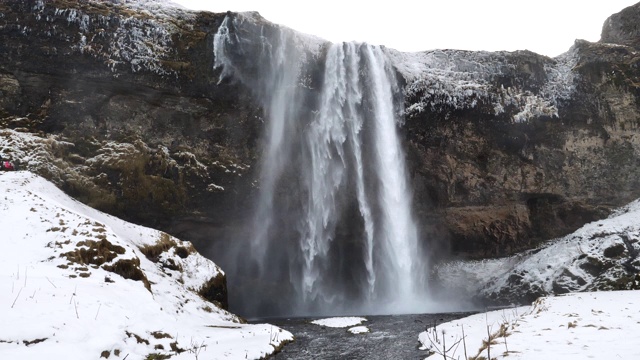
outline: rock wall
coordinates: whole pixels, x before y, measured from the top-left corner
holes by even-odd
[[[436,236],[450,239],[449,243],[456,252],[482,256],[505,255],[531,246],[539,241],[569,233],[583,224],[604,217],[615,205],[621,205],[638,197],[638,157],[640,153],[640,139],[638,135],[639,76],[637,48],[621,44],[576,42],[568,55],[574,58],[571,69],[573,90],[568,98],[556,100],[553,113],[533,116],[523,121],[517,121],[522,107],[507,105],[502,113],[496,113],[495,105],[505,101],[485,98],[473,99],[479,104],[470,109],[446,105],[407,117],[406,130],[419,212],[437,224],[443,223],[442,232]],[[551,59],[531,53],[513,53],[513,62],[519,70],[511,77],[494,76],[489,82],[490,94],[498,94],[506,88],[524,95],[528,92],[542,96],[542,89],[549,80],[542,69],[563,59]],[[409,107],[415,100],[409,96],[406,101]]]
[[[236,223],[252,193],[251,179],[263,113],[252,101],[246,89],[233,84],[216,84],[219,76],[213,69],[213,37],[225,14],[193,13],[170,7],[153,8],[153,3],[140,3],[146,10],[135,8],[136,2],[56,1],[20,1],[0,3],[0,92],[0,126],[38,133],[44,137],[54,136],[57,143],[55,161],[24,163],[24,167],[38,170],[79,200],[105,211],[134,221],[182,235],[198,243],[205,242]],[[11,149],[4,149],[5,156],[11,156]]]
[[[243,231],[257,185],[264,114],[246,87],[226,80],[219,84],[220,69],[214,69],[214,36],[226,15],[182,10],[151,1],[32,1],[0,2],[0,127],[35,133],[48,140],[49,160],[43,163],[33,156],[21,158],[23,166],[39,172],[83,202],[132,221],[159,228],[203,247],[213,241],[231,241]],[[566,55],[553,59],[525,51],[509,53],[482,53],[446,50],[411,55],[389,51],[404,85],[405,122],[402,127],[414,191],[414,205],[424,241],[433,249],[453,249],[456,254],[477,257],[503,255],[531,247],[540,240],[567,234],[587,222],[606,216],[611,209],[640,196],[640,142],[639,133],[640,78],[637,27],[639,4],[607,19],[600,43],[578,41]],[[277,32],[278,27],[262,19],[258,25]],[[12,149],[6,146],[0,152],[11,157]]]

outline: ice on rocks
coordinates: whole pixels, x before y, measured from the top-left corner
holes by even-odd
[[[345,328],[354,326],[359,325],[363,322],[367,321],[367,319],[362,317],[334,317],[332,318],[328,318],[311,321],[311,323],[316,325],[334,328]]]
[[[492,104],[495,115],[501,114],[507,106],[513,105],[520,111],[512,117],[512,122],[525,122],[534,117],[542,116],[557,117],[559,102],[569,99],[574,90],[572,69],[577,59],[576,51],[573,47],[570,51],[554,59],[545,59],[544,68],[547,78],[540,90],[536,92],[515,87],[511,88],[496,87],[495,82],[498,77],[513,76],[517,69],[509,59],[514,54],[506,52],[464,51],[460,50],[434,50],[422,52],[404,53],[391,49],[387,49],[387,54],[406,81],[405,94],[409,97],[419,97],[404,110],[406,115],[411,117],[425,111],[433,111],[440,106],[447,106],[456,109],[476,108],[481,100]]]

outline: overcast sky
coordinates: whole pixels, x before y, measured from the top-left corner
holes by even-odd
[[[188,8],[218,12],[255,10],[268,20],[335,42],[356,40],[382,45],[404,51],[417,51],[433,49],[504,50],[512,51],[526,49],[553,57],[565,52],[577,38],[592,41],[599,40],[603,22],[608,16],[634,4],[638,0],[600,0],[590,1],[568,0],[407,0],[364,1],[351,0],[288,1],[280,0],[172,0]]]

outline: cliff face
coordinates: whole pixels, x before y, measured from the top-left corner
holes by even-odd
[[[640,5],[635,5],[608,19],[603,28],[602,40],[596,44],[578,40],[568,52],[554,59],[527,52],[485,54],[492,60],[483,59],[481,54],[442,52],[449,60],[455,73],[465,59],[474,58],[476,68],[492,64],[501,68],[483,72],[481,81],[453,82],[454,76],[449,74],[447,79],[459,88],[454,93],[455,98],[442,104],[442,95],[425,88],[406,97],[407,110],[416,104],[428,105],[428,111],[408,113],[406,131],[419,211],[423,217],[433,219],[433,224],[444,224],[440,230],[448,235],[454,250],[474,255],[504,255],[530,246],[535,242],[568,233],[583,224],[603,217],[612,207],[637,198],[640,145],[638,130],[640,95],[637,22]],[[469,87],[469,82],[476,86],[468,94],[460,90],[461,86]]]
[[[81,201],[124,218],[162,229],[202,247],[210,241],[229,241],[245,231],[242,227],[253,211],[250,199],[256,194],[264,113],[247,86],[226,80],[219,83],[220,69],[214,69],[214,37],[226,14],[195,13],[153,3],[52,1],[0,2],[0,127],[40,134],[43,139],[18,152],[5,143],[3,155],[24,154],[21,165],[41,173]],[[613,208],[640,196],[640,139],[638,135],[640,82],[637,27],[639,4],[607,19],[600,43],[577,42],[566,55],[553,59],[528,52],[492,53],[445,51],[403,54],[387,49],[404,87],[405,120],[402,129],[414,191],[414,203],[422,236],[434,248],[452,248],[456,253],[479,257],[507,254],[533,246],[535,242],[571,232],[583,224],[604,216]],[[278,27],[256,17],[266,31],[278,31]],[[0,135],[8,139],[18,134],[3,129]],[[251,69],[252,53],[246,52],[247,69]],[[309,73],[309,86],[320,79]]]
[[[246,89],[232,84],[216,85],[219,76],[213,69],[213,37],[225,14],[193,13],[148,2],[135,3],[79,1],[8,1],[0,4],[0,51],[3,55],[0,64],[0,124],[4,127],[33,132],[49,138],[41,153],[54,153],[53,157],[22,164],[48,177],[73,196],[90,205],[137,222],[179,233],[188,227],[190,232],[186,236],[197,242],[210,240],[207,231],[199,231],[199,225],[214,229],[233,226],[237,208],[244,208],[251,195],[251,177],[262,113],[252,101]],[[11,150],[6,148],[3,155],[11,157]]]

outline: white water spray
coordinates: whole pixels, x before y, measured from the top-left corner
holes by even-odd
[[[258,265],[253,276],[279,285],[285,281],[291,284],[293,297],[285,311],[301,313],[317,312],[322,313],[359,312],[378,313],[418,312],[428,309],[425,257],[422,253],[411,209],[411,200],[401,144],[397,132],[399,110],[394,103],[394,94],[398,91],[394,74],[381,47],[353,43],[331,44],[323,54],[325,61],[310,61],[321,53],[310,54],[303,38],[288,29],[278,28],[277,36],[266,36],[264,27],[259,30],[259,38],[240,39],[232,31],[248,20],[240,16],[230,28],[227,18],[215,38],[216,66],[225,68],[223,76],[232,75],[252,88],[263,103],[268,124],[262,161],[261,185],[254,217],[253,234],[250,241],[251,256]],[[251,45],[261,49],[256,72],[259,78],[249,78],[249,71],[240,64],[242,54],[226,52],[241,47],[244,51]],[[325,69],[315,88],[309,88],[304,78],[318,67]],[[282,187],[292,191],[283,193]]]

